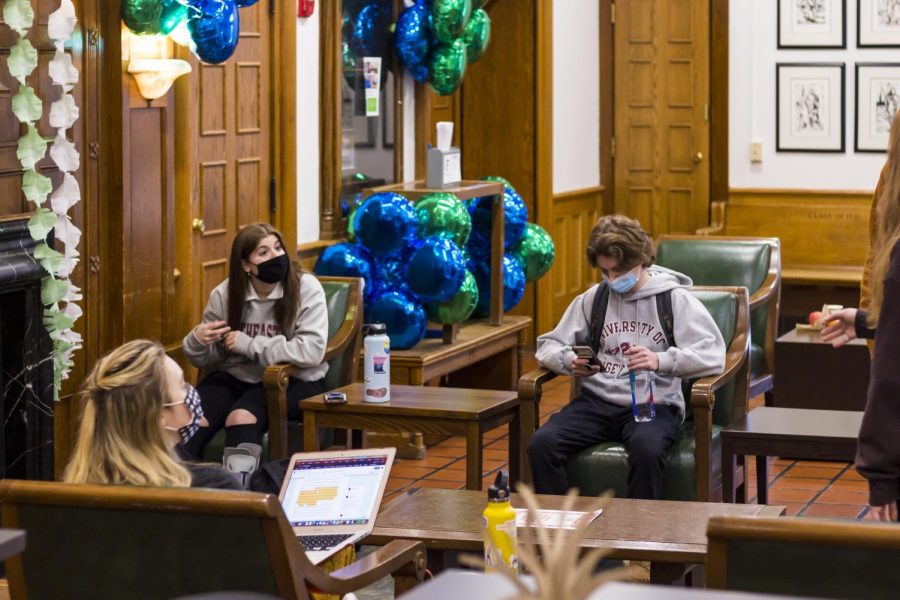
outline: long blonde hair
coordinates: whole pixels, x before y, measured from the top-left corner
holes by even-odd
[[[891,252],[900,239],[900,110],[893,117],[890,133],[888,156],[888,171],[883,192],[879,199],[876,211],[877,223],[876,235],[873,244],[874,259],[871,277],[872,297],[870,308],[870,324],[876,326],[884,298],[884,280],[889,269]]]
[[[64,482],[186,487],[191,483],[190,473],[172,454],[166,443],[166,435],[162,420],[163,404],[170,402],[164,367],[165,352],[160,344],[146,340],[133,340],[114,350],[99,360],[82,386],[83,409],[78,437],[72,457],[64,473]]]

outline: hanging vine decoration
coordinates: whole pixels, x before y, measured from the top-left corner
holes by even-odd
[[[71,93],[78,80],[78,73],[64,47],[71,42],[77,20],[73,0],[61,0],[59,8],[50,15],[48,22],[48,34],[55,46],[55,55],[48,65],[51,82],[61,89],[61,96],[50,105],[49,124],[58,131],[51,144],[39,134],[37,123],[43,115],[44,104],[27,82],[37,67],[38,53],[26,36],[34,23],[34,10],[29,0],[6,0],[3,9],[4,20],[16,34],[17,40],[10,50],[8,64],[11,75],[19,82],[19,88],[12,102],[14,114],[25,127],[25,133],[18,139],[17,156],[23,167],[23,195],[36,206],[28,225],[31,236],[37,243],[34,254],[47,274],[42,281],[41,296],[45,308],[43,321],[53,345],[52,356],[54,367],[54,394],[58,397],[61,381],[67,378],[74,352],[81,347],[82,337],[71,328],[83,312],[77,303],[83,297],[70,278],[80,256],[77,249],[81,234],[67,213],[80,199],[80,190],[74,175],[80,165],[80,155],[66,135],[78,118],[79,110]],[[49,178],[39,172],[36,165],[47,155],[48,144],[50,157],[63,175],[62,181],[55,191]],[[51,230],[56,241],[56,247],[47,242]],[[49,207],[45,206],[49,195]]]

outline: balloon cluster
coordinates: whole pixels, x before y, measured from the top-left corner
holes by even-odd
[[[401,14],[397,22],[395,32],[395,45],[398,57],[418,82],[428,81],[435,92],[441,95],[450,95],[461,85],[467,66],[481,58],[489,44],[491,29],[491,19],[483,8],[488,0],[416,0],[415,4],[406,8]]]
[[[232,55],[239,41],[240,23],[238,9],[254,5],[259,0],[123,0],[121,12],[123,22],[133,33],[152,35],[174,35],[182,28],[186,28],[189,37],[188,42],[193,52],[203,61],[214,64],[224,62]]]
[[[399,194],[384,192],[360,200],[350,210],[347,241],[328,247],[316,263],[315,272],[321,275],[362,277],[365,281],[365,320],[386,323],[392,347],[399,349],[411,348],[423,338],[428,320],[443,324],[461,323],[472,316],[488,316],[490,303],[492,197],[478,198],[464,203],[451,193],[435,193],[424,197],[414,204]],[[552,265],[555,251],[552,239],[541,227],[527,222],[527,207],[512,186],[506,182],[504,191],[505,249],[502,263],[504,287],[504,311],[510,310],[522,300],[526,281],[533,281],[544,275]]]

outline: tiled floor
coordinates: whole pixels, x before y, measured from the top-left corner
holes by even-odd
[[[770,460],[769,503],[787,506],[788,515],[824,517],[855,518],[862,516],[866,510],[867,484],[856,472],[851,464],[814,461],[799,461],[775,458]],[[408,460],[398,459],[393,468],[387,489],[386,500],[411,487],[431,487],[463,490],[465,481],[465,440],[461,438],[448,438],[436,445],[428,447],[426,459],[420,460]],[[485,487],[490,485],[498,470],[507,468],[508,444],[506,427],[485,434],[484,477]],[[542,424],[568,401],[568,378],[560,377],[544,386],[540,413]],[[755,481],[755,470],[751,464],[748,468],[748,481]],[[760,397],[750,404],[754,406],[761,402]]]

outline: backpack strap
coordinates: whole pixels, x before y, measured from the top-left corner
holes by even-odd
[[[590,319],[590,331],[589,346],[599,355],[600,353],[600,342],[605,322],[605,317],[609,301],[610,290],[606,281],[601,281],[599,284],[593,300]]]
[[[658,317],[663,328],[664,333],[669,347],[676,347],[674,335],[674,321],[672,303],[672,290],[670,289],[662,293],[656,295],[656,300]]]

